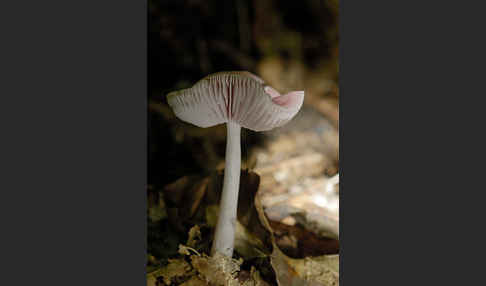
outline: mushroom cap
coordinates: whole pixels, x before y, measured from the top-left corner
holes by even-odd
[[[172,92],[166,96],[169,104],[178,118],[186,122],[205,128],[232,121],[248,129],[255,131],[266,131],[283,125],[293,118],[300,109],[304,98],[304,91],[295,91],[282,95],[277,91],[264,83],[262,79],[248,72],[219,72],[207,76],[196,83],[193,87]]]

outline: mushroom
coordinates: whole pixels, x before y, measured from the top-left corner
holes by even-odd
[[[205,77],[190,88],[171,92],[167,96],[168,102],[177,117],[186,122],[204,128],[226,123],[227,133],[226,155],[223,187],[220,204],[220,208],[211,254],[219,253],[228,257],[232,257],[234,246],[241,161],[240,136],[241,127],[256,131],[266,131],[283,125],[293,118],[300,109],[304,98],[304,91],[295,91],[282,95],[277,91],[264,83],[262,79],[248,72],[237,71],[239,72],[219,72]]]

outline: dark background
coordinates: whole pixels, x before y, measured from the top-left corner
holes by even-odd
[[[207,149],[200,149],[201,140],[191,139],[175,140],[177,122],[171,115],[164,96],[171,90],[189,87],[204,76],[219,71],[246,70],[258,75],[281,91],[302,89],[306,88],[306,103],[314,104],[307,97],[324,98],[337,126],[338,70],[338,1],[333,0],[327,1],[306,0],[302,1],[197,1],[164,1],[150,0],[148,22],[149,165],[148,184],[164,185],[186,174],[201,172],[216,167],[209,162],[197,162],[197,154],[208,153]],[[257,133],[243,131],[244,142],[243,157],[247,155],[250,148],[262,140]],[[224,156],[224,132],[220,141],[215,143],[217,156]],[[322,81],[327,86],[312,90],[309,85],[318,86]],[[315,80],[310,84],[304,80],[310,78]]]

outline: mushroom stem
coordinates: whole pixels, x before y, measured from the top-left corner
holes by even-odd
[[[223,188],[220,203],[220,209],[216,227],[214,241],[212,247],[211,254],[214,255],[218,253],[222,254],[228,257],[232,257],[234,246],[234,241],[236,228],[237,210],[241,162],[241,157],[240,138],[241,126],[235,122],[229,121],[227,123],[227,134],[226,155]]]

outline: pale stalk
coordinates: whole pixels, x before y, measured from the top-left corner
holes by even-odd
[[[233,252],[236,227],[238,197],[240,177],[241,159],[241,154],[240,139],[241,127],[239,124],[229,121],[226,126],[227,128],[227,136],[225,168],[222,195],[221,193],[220,207],[211,254],[220,253],[228,257],[232,257]]]

